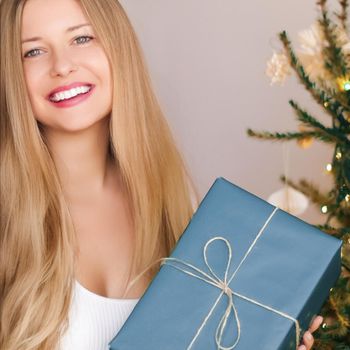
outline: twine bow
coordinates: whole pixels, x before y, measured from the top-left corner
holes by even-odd
[[[214,237],[207,241],[203,250],[203,255],[205,263],[210,273],[208,273],[185,261],[173,257],[159,259],[140,273],[129,285],[126,290],[125,294],[138,279],[153,265],[161,260],[161,265],[168,265],[180,271],[214,286],[222,290],[215,302],[203,321],[186,350],[191,350],[196,340],[219,302],[225,294],[227,297],[227,307],[216,329],[215,340],[217,346],[217,350],[230,350],[234,349],[240,340],[241,328],[237,311],[233,301],[233,295],[255,304],[290,320],[295,323],[296,335],[296,348],[298,347],[300,336],[300,326],[298,320],[287,314],[246,296],[240,294],[231,290],[229,285],[245,260],[252,250],[254,246],[278,208],[276,206],[262,227],[230,278],[228,280],[228,271],[229,273],[232,257],[232,249],[228,240],[221,236]],[[226,245],[228,249],[228,257],[223,280],[217,276],[208,262],[207,255],[208,246],[218,240],[222,240]],[[237,327],[237,336],[233,344],[226,347],[222,345],[222,338],[231,312],[233,312]],[[185,266],[184,268],[179,266]]]
[[[187,350],[192,349],[193,345],[210,317],[218,303],[221,299],[223,295],[227,295],[227,307],[216,329],[215,340],[217,346],[217,350],[230,350],[234,349],[240,340],[241,328],[237,311],[233,301],[233,295],[237,296],[286,318],[294,322],[296,330],[296,347],[298,346],[300,337],[300,326],[298,320],[287,314],[255,300],[240,294],[232,291],[229,285],[232,280],[262,234],[272,217],[278,209],[276,206],[275,208],[268,218],[250,246],[236,269],[228,281],[228,273],[230,269],[232,257],[232,249],[228,240],[221,236],[214,237],[207,241],[203,250],[203,255],[205,263],[209,271],[209,273],[204,272],[195,266],[189,263],[179,259],[170,257],[168,258],[163,258],[161,265],[168,265],[180,271],[214,286],[222,290],[218,297],[187,348]],[[218,276],[217,276],[208,262],[207,255],[207,250],[209,245],[218,240],[222,241],[226,244],[228,251],[228,257],[223,280]],[[231,312],[233,312],[237,327],[237,336],[233,344],[226,347],[222,345],[222,338]],[[177,265],[186,266],[182,268]]]
[[[218,350],[230,350],[234,348],[238,342],[240,337],[240,324],[236,308],[233,302],[233,291],[230,289],[227,277],[230,268],[232,256],[232,250],[229,242],[224,237],[215,237],[209,240],[208,240],[203,249],[203,254],[205,263],[209,270],[209,274],[203,271],[191,264],[179,259],[173,258],[165,258],[162,263],[162,265],[166,264],[191,276],[206,282],[222,290],[222,292],[219,297],[220,299],[225,294],[228,299],[227,307],[217,327],[215,338]],[[210,244],[218,240],[224,241],[228,249],[228,257],[223,280],[213,271],[213,269],[208,262],[207,254],[207,250]],[[238,334],[234,343],[228,347],[224,347],[222,344],[222,337],[226,327],[229,316],[233,311],[238,330]],[[192,341],[188,348],[190,350],[196,337]],[[185,266],[190,269],[181,268],[177,264]]]

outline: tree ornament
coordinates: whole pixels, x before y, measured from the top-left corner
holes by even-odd
[[[312,144],[313,142],[313,138],[310,136],[305,137],[300,139],[297,139],[297,143],[301,148],[305,149],[309,148]],[[302,124],[300,124],[299,127],[298,126],[300,132],[306,131],[310,130],[307,127]]]
[[[297,143],[301,148],[306,149],[310,147],[312,145],[313,141],[312,137],[304,137],[306,138],[299,139],[298,138]]]
[[[317,80],[321,78],[329,81],[330,76],[329,72],[325,68],[324,63],[323,50],[327,43],[325,39],[324,33],[321,26],[319,22],[315,22],[310,28],[302,31],[298,33],[298,38],[300,45],[298,52],[298,57],[304,67],[306,72],[312,80]]]
[[[273,193],[269,196],[267,201],[271,204],[278,207],[283,210],[293,215],[299,215],[303,213],[307,209],[309,202],[305,195],[289,186],[284,186],[283,188]]]
[[[271,80],[270,84],[272,85],[276,83],[279,83],[280,85],[284,85],[285,80],[291,73],[291,68],[289,63],[288,58],[284,52],[282,52],[278,53],[274,52],[271,58],[267,63],[266,72],[266,74]]]

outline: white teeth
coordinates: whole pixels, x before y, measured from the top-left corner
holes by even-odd
[[[88,92],[91,88],[91,86],[78,86],[80,87],[73,88],[69,90],[61,92],[55,94],[50,97],[50,100],[56,102],[63,100],[72,98],[73,97],[79,95],[77,94],[82,94]]]

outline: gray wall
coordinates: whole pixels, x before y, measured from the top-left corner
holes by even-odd
[[[266,61],[271,57],[272,49],[278,47],[277,33],[285,28],[297,46],[297,33],[310,27],[316,19],[317,9],[314,0],[249,0],[123,0],[122,3],[132,22],[142,45],[155,90],[182,152],[203,197],[216,177],[222,176],[264,199],[283,186],[278,178],[283,172],[283,160],[282,143],[256,140],[246,135],[246,129],[250,127],[255,130],[284,131],[297,130],[298,124],[288,103],[289,98],[295,99],[329,125],[330,117],[324,115],[293,76],[283,87],[271,85],[265,74]],[[289,142],[289,178],[296,180],[303,177],[311,180],[325,190],[330,188],[332,178],[324,172],[325,163],[331,161],[332,148],[316,141],[309,149],[302,149],[293,142]],[[300,218],[311,223],[322,223],[326,218],[312,204]]]

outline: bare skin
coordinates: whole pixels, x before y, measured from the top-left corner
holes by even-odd
[[[104,138],[86,138],[80,151],[72,152],[71,147],[67,147],[67,142],[61,142],[49,133],[51,148],[58,155],[55,161],[59,172],[77,236],[79,250],[77,255],[76,278],[80,284],[92,292],[110,298],[140,298],[147,286],[147,280],[140,280],[127,294],[123,296],[130,273],[130,269],[134,231],[128,199],[120,177],[119,170],[115,164],[104,155],[107,151],[108,143],[98,141]],[[102,134],[108,132],[107,121],[100,122],[100,126],[95,128]],[[97,147],[90,153],[92,147]],[[84,152],[90,152],[84,156]]]
[[[77,261],[76,279],[86,288],[95,293],[110,298],[139,298],[143,293],[147,285],[145,280],[141,281],[132,288],[127,295],[123,295],[129,277],[134,233],[131,215],[128,206],[127,199],[121,185],[120,181],[115,180],[118,176],[116,168],[106,179],[106,186],[100,193],[93,195],[82,193],[80,198],[76,195],[76,199],[70,199],[70,207],[77,234],[79,250]]]

